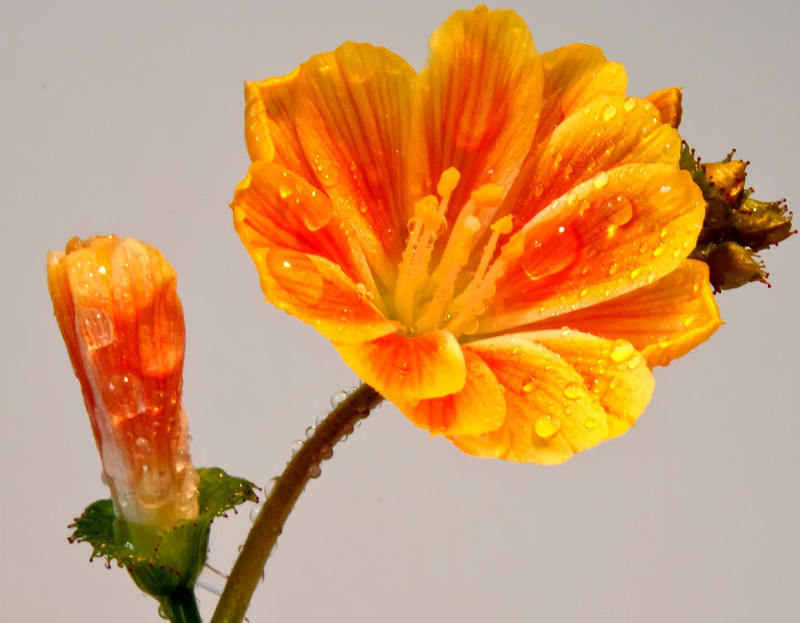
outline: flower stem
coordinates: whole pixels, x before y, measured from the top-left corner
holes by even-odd
[[[372,387],[363,384],[334,409],[316,428],[312,437],[307,440],[289,462],[283,473],[277,480],[258,515],[235,563],[210,623],[241,623],[248,607],[253,593],[262,575],[265,564],[290,513],[309,480],[319,475],[319,465],[321,461],[331,457],[333,446],[343,437],[352,433],[355,423],[368,416],[371,410],[384,399]]]
[[[167,615],[172,623],[202,623],[195,596],[192,590],[182,586],[168,597],[163,598],[162,604]]]

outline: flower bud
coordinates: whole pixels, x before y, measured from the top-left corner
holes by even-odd
[[[109,236],[70,240],[64,253],[48,253],[48,284],[58,324],[81,387],[104,472],[118,514],[131,523],[146,526],[170,526],[180,520],[198,517],[197,487],[199,480],[189,457],[187,421],[181,401],[182,370],[184,357],[185,331],[182,306],[176,293],[176,274],[157,249],[133,239]]]

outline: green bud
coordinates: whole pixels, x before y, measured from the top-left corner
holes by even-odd
[[[708,263],[710,271],[710,281],[716,291],[735,288],[754,281],[766,282],[767,274],[762,263],[756,253],[784,240],[796,232],[792,230],[792,213],[787,210],[785,201],[763,202],[751,198],[752,189],[745,189],[747,163],[740,160],[732,160],[733,152],[720,162],[702,164],[685,142],[682,147],[680,167],[691,174],[694,181],[701,190],[706,201],[706,212],[702,230],[698,237],[697,244],[690,257]]]

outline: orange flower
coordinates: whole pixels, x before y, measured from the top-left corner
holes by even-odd
[[[48,253],[48,284],[58,324],[81,387],[107,481],[117,509],[129,522],[147,525],[165,525],[197,516],[197,476],[189,457],[187,421],[181,401],[181,391],[185,336],[182,306],[176,292],[176,274],[157,249],[137,241],[111,236],[69,240],[65,253]]]
[[[246,138],[252,164],[232,203],[235,227],[257,267],[268,301],[309,323],[331,340],[353,371],[399,407],[414,424],[448,438],[467,453],[526,462],[557,463],[608,438],[625,432],[645,408],[653,388],[651,367],[682,355],[705,339],[721,324],[704,265],[687,259],[701,229],[705,201],[688,173],[679,170],[679,90],[671,89],[655,93],[651,100],[627,97],[624,67],[606,60],[599,48],[575,44],[539,56],[525,23],[514,12],[482,8],[454,13],[432,37],[427,67],[419,73],[390,51],[366,44],[347,43],[331,53],[315,56],[287,76],[246,84]]]

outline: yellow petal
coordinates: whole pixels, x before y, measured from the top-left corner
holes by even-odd
[[[659,111],[662,122],[670,125],[675,128],[679,126],[682,115],[682,93],[680,87],[673,87],[657,91],[648,96],[647,99],[654,104]]]
[[[420,72],[415,85],[410,156],[410,185],[416,199],[433,193],[441,173],[452,166],[461,173],[461,180],[452,197],[452,205],[461,206],[473,191],[486,183],[494,183],[507,191],[534,137],[541,102],[542,74],[541,61],[525,22],[514,11],[490,11],[483,5],[471,11],[457,11],[432,35],[427,67]]]
[[[248,151],[252,162],[262,160],[280,165],[314,185],[319,185],[302,149],[297,132],[296,117],[296,98],[295,93],[299,68],[284,77],[271,78],[261,82],[245,82],[245,135]]]
[[[252,164],[247,177],[237,187],[232,205],[235,228],[251,255],[269,248],[285,249],[317,255],[338,265],[353,282],[363,282],[369,291],[374,294],[375,289],[369,269],[360,248],[348,234],[348,230],[335,211],[328,196],[299,176],[279,165],[263,161],[258,161]]]
[[[597,97],[588,104],[576,110],[556,127],[552,135],[537,148],[526,161],[512,189],[506,199],[503,212],[513,211],[517,223],[520,227],[552,202],[579,184],[603,172],[626,163],[664,163],[678,167],[681,141],[676,129],[661,123],[658,110],[647,100],[614,95]]]
[[[573,330],[558,329],[550,331],[527,332],[519,335],[543,345],[559,355],[579,373],[590,392],[599,402],[608,417],[608,438],[620,435],[628,430],[645,409],[652,395],[655,384],[652,374],[644,359],[644,355],[637,352],[629,342],[622,339],[610,340]]]
[[[372,386],[384,396],[401,396],[407,401],[441,397],[460,391],[466,383],[466,366],[464,356],[456,339],[447,331],[437,331],[417,337],[409,337],[398,334],[388,335],[366,343],[348,344],[334,344],[345,362],[354,370],[362,380]]]
[[[624,96],[627,86],[627,75],[624,67],[620,64],[606,61],[603,52],[594,46],[576,43],[542,54],[542,60],[544,67],[544,102],[540,122],[533,145],[538,146],[568,116],[598,97],[610,95]]]
[[[722,323],[709,281],[707,265],[699,261],[685,260],[677,269],[654,283],[617,298],[571,313],[537,323],[531,329],[566,326],[610,339],[626,339],[645,356],[650,367],[667,364],[671,360],[681,356],[707,339]]]
[[[564,462],[577,452],[594,446],[610,436],[606,414],[598,398],[591,393],[579,371],[558,354],[529,339],[516,335],[483,340],[471,344],[470,348],[484,360],[505,390],[506,416],[503,425],[497,430],[478,436],[457,436],[453,441],[461,449],[473,455],[502,458],[513,461],[552,464]]]
[[[389,398],[415,425],[428,430],[433,434],[454,435],[479,435],[498,428],[504,421],[506,408],[503,389],[486,363],[466,345],[464,352],[467,373],[464,387],[458,392],[442,397],[408,402],[401,393],[398,398]]]
[[[498,282],[496,295],[489,301],[488,310],[481,320],[480,333],[491,333],[525,325],[546,318],[593,305],[652,283],[675,269],[694,247],[705,215],[705,201],[688,173],[663,164],[637,164],[621,166],[581,184],[541,212],[521,230],[503,250],[500,257],[508,257],[508,271]],[[517,256],[520,244],[525,246],[522,254]]]
[[[407,154],[405,138],[410,118],[410,90],[414,75],[413,69],[401,58],[387,50],[365,44],[346,43],[333,52],[316,56],[301,66],[294,94],[297,102],[296,119],[301,144],[318,182],[333,201],[336,211],[351,228],[380,281],[387,285],[393,283],[397,265],[389,260],[399,257],[403,247],[407,216],[405,170]]]
[[[371,340],[394,332],[401,328],[400,323],[387,319],[376,305],[373,298],[363,283],[355,283],[335,264],[321,257],[283,248],[250,249],[251,255],[261,278],[261,285],[267,300],[279,308],[310,324],[323,335],[335,342],[358,343]]]

